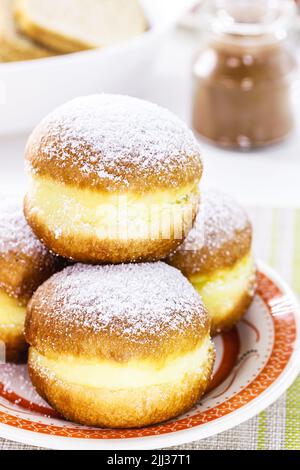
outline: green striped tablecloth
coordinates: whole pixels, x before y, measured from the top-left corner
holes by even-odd
[[[256,417],[245,423],[231,430],[211,438],[175,448],[178,449],[201,449],[210,450],[237,449],[264,450],[295,449],[300,450],[300,376],[291,388],[273,405]],[[254,225],[254,249],[257,257],[265,261],[278,271],[300,297],[300,209],[278,209],[252,208],[248,209]],[[31,447],[0,439],[0,450],[17,449],[23,450],[32,449]]]

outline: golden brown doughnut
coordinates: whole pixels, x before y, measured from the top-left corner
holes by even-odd
[[[189,279],[200,294],[207,308],[212,320],[212,334],[216,334],[231,328],[241,317],[246,311],[254,297],[256,282],[256,275],[255,264],[251,253],[252,239],[252,226],[245,212],[231,197],[213,190],[209,190],[202,193],[200,208],[193,228],[184,242],[168,259],[169,263],[180,270]]]
[[[23,334],[26,306],[33,293],[41,283],[58,270],[62,262],[58,257],[50,253],[47,248],[40,243],[28,225],[23,214],[21,202],[13,196],[3,198],[0,202],[0,341],[5,347],[6,358],[0,358],[10,362],[20,362],[25,359],[27,348]]]
[[[125,96],[103,94],[79,98],[68,103],[50,114],[34,131],[27,145],[26,158],[30,182],[25,202],[25,216],[39,238],[56,253],[74,260],[91,263],[118,263],[160,259],[165,257],[182,242],[195,217],[199,201],[198,184],[202,174],[202,166],[198,144],[184,123],[170,112],[151,103]]]
[[[141,427],[169,419],[189,410],[205,391],[211,377],[214,353],[210,337],[210,320],[198,294],[180,272],[164,263],[153,263],[99,266],[74,265],[55,275],[38,289],[29,305],[25,328],[27,341],[30,345],[29,364],[30,375],[37,390],[47,401],[67,419],[86,425],[119,428]]]

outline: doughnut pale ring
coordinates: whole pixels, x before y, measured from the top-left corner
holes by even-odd
[[[210,323],[209,318],[198,294],[179,271],[163,263],[153,263],[98,266],[74,265],[55,275],[38,289],[30,302],[26,322],[26,338],[30,345],[29,368],[32,381],[40,394],[67,419],[86,425],[119,428],[140,427],[168,420],[191,408],[205,391],[210,380],[214,358],[214,352],[210,337]]]
[[[233,200],[225,194],[210,190],[202,192],[201,205],[193,228],[183,244],[174,254],[169,257],[168,262],[179,269],[189,279],[200,294],[212,320],[212,334],[214,335],[231,328],[241,317],[246,311],[253,299],[256,285],[256,271],[254,261],[251,253],[252,237],[252,228],[249,220],[243,209]]]
[[[33,233],[25,220],[22,209],[22,204],[13,197],[5,197],[0,203],[0,342],[4,343],[6,356],[5,360],[11,362],[21,362],[25,359],[27,348],[23,334],[26,306],[33,293],[41,283],[58,270],[61,262],[56,256],[51,254],[40,242]]]
[[[79,98],[59,108],[50,115],[36,128],[28,142],[26,157],[29,175],[31,181],[25,201],[25,216],[39,238],[56,253],[74,260],[94,264],[131,262],[163,259],[182,242],[187,232],[191,227],[198,208],[198,184],[202,174],[202,165],[197,142],[184,123],[170,112],[151,103],[124,96],[104,94]]]

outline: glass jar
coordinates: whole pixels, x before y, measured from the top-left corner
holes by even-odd
[[[200,135],[221,146],[241,148],[251,148],[275,143],[285,138],[293,128],[294,122],[291,95],[291,85],[296,65],[296,61],[288,37],[291,21],[295,16],[295,4],[293,0],[209,0],[208,5],[210,32],[204,46],[200,50],[193,65],[194,85],[193,110],[193,127]]]

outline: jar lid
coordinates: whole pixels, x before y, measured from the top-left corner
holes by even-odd
[[[217,33],[222,33],[242,35],[253,36],[265,34],[275,34],[279,39],[286,36],[288,28],[296,16],[296,6],[294,0],[207,0],[205,4],[204,9],[210,17],[213,31]]]

